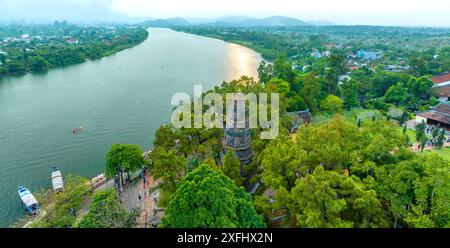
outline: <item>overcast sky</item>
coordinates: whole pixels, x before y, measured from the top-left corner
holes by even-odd
[[[39,12],[44,12],[42,16],[51,16],[57,12],[59,18],[64,15],[74,15],[76,4],[82,8],[98,8],[100,13],[105,16],[104,9],[134,17],[145,17],[162,18],[179,16],[184,17],[196,17],[209,18],[227,15],[246,15],[254,17],[266,17],[276,15],[284,15],[307,21],[312,20],[323,20],[330,21],[340,24],[395,25],[408,26],[450,26],[450,0],[37,0],[0,0],[0,14],[14,16],[15,17],[19,15],[39,17]],[[1,13],[5,12],[7,8],[10,13]],[[91,14],[97,13],[91,10]],[[67,13],[62,9],[66,8]]]

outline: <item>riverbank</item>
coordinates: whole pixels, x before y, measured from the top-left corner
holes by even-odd
[[[101,58],[109,56],[123,50],[139,45],[147,39],[149,34],[147,30],[142,28],[133,28],[122,26],[103,27],[103,26],[88,27],[73,25],[69,25],[62,27],[58,27],[50,25],[46,26],[26,26],[18,26],[17,29],[28,33],[23,34],[10,31],[2,33],[2,26],[0,26],[0,62],[0,78],[10,76],[21,76],[31,72],[46,72],[52,69],[78,64],[88,61],[94,61]]]
[[[280,54],[278,50],[272,49],[267,49],[262,46],[243,39],[242,40],[228,37],[228,36],[223,34],[211,32],[198,32],[188,28],[174,27],[172,29],[176,31],[183,32],[190,34],[216,39],[242,46],[255,51],[259,53],[266,62],[273,62]]]
[[[148,36],[143,40],[135,43],[132,43],[118,47],[106,52],[99,57],[97,58],[91,59],[87,59],[81,62],[71,64],[67,64],[61,65],[57,67],[48,68],[48,70],[42,71],[35,71],[27,70],[23,72],[10,73],[6,74],[0,74],[0,80],[2,77],[15,76],[23,76],[29,73],[45,73],[52,69],[55,69],[67,66],[75,65],[87,62],[88,61],[93,61],[98,60],[105,57],[110,56],[121,51],[134,47],[140,44],[146,40]]]
[[[101,174],[89,180],[85,180],[79,177],[74,182],[74,175],[69,175],[64,178],[67,185],[62,192],[56,193],[49,189],[34,193],[41,206],[37,211],[36,215],[27,215],[21,218],[9,227],[17,228],[52,227],[77,227],[81,219],[89,212],[96,194],[110,190],[114,190],[123,209],[130,213],[136,213],[135,227],[149,227],[156,223],[160,223],[163,216],[156,205],[159,199],[158,185],[159,181],[154,180],[152,176],[141,169],[130,176],[130,181],[125,183],[120,190],[116,191],[116,186],[113,179],[109,179]]]

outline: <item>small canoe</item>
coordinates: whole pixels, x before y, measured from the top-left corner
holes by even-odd
[[[22,186],[18,186],[18,193],[22,201],[26,207],[28,211],[32,214],[34,214],[39,207],[39,205],[36,199],[30,191],[26,188]]]
[[[53,167],[52,173],[51,175],[53,190],[57,193],[62,191],[63,189],[63,181],[61,172],[55,167]]]

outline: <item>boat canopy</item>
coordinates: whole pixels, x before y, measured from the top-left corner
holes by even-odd
[[[51,175],[52,181],[53,190],[56,191],[61,191],[63,188],[63,181],[61,172],[58,170],[54,170]]]
[[[18,192],[20,197],[22,201],[28,209],[29,208],[37,205],[38,203],[36,199],[31,193],[29,190],[23,187],[19,187],[19,188]]]

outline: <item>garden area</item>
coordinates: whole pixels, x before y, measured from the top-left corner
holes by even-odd
[[[346,120],[353,123],[357,123],[358,119],[365,120],[371,120],[374,116],[376,119],[381,118],[385,118],[378,110],[374,110],[361,108],[354,108],[350,110],[342,110],[340,113]],[[331,112],[322,111],[322,112],[317,113],[312,116],[312,124],[316,124],[318,125],[322,124],[327,123],[332,119],[333,115]],[[434,148],[430,150],[425,150],[422,152],[417,152],[418,155],[422,155],[426,154],[435,153],[450,161],[450,148],[445,147],[440,149],[438,148]],[[408,134],[409,139],[412,143],[416,143],[416,131],[407,127],[406,132],[407,136]],[[399,132],[403,132],[404,127],[399,125],[398,130]],[[293,134],[291,139],[295,140],[295,134]]]
[[[378,110],[374,110],[361,108],[353,108],[349,110],[342,110],[340,113],[344,118],[350,122],[354,122],[356,123],[360,118],[363,122],[365,120],[372,119],[374,115],[376,119],[382,117],[382,115]],[[326,112],[322,111],[322,112],[317,113],[312,116],[312,123],[315,124],[323,124],[328,122],[332,119],[333,115],[331,112]]]

